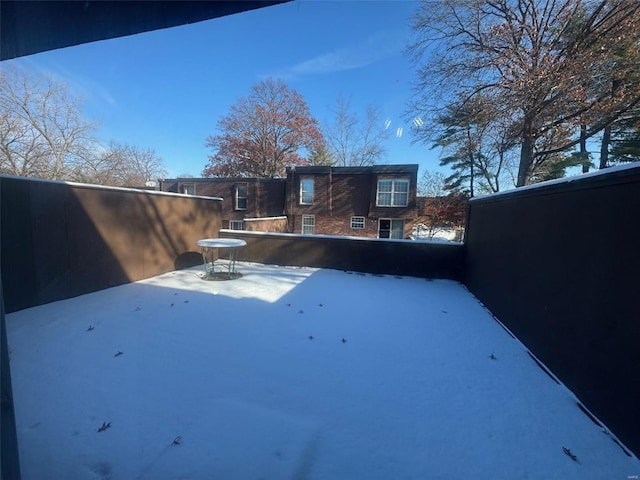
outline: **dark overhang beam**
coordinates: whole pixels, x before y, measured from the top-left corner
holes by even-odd
[[[292,0],[276,0],[256,1],[248,0],[226,1],[139,1],[95,1],[24,1],[0,0],[0,60],[4,60],[70,46],[198,22],[250,10],[287,2]]]

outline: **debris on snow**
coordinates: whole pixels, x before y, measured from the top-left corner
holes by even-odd
[[[562,447],[564,453],[572,459],[572,460],[577,462],[577,456],[571,452],[571,450],[564,447]]]
[[[109,422],[103,422],[102,426],[96,431],[98,432],[102,432],[106,430],[111,427],[111,423]]]

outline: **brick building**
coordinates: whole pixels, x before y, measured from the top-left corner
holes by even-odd
[[[159,180],[159,189],[163,191],[193,195],[222,198],[222,224],[223,228],[242,230],[246,229],[245,219],[277,217],[285,215],[284,208],[286,179],[242,178],[236,178],[183,178]]]
[[[343,167],[313,166],[288,168],[286,179],[231,178],[183,178],[160,180],[159,185],[162,191],[223,198],[222,214],[223,228],[238,229],[253,229],[257,219],[276,217],[272,223],[279,226],[267,229],[273,231],[286,231],[292,233],[342,235],[376,238],[407,238],[417,217],[417,181],[418,165],[384,165],[361,167]],[[286,224],[282,221],[282,216],[286,216]],[[260,222],[264,226],[269,222]]]
[[[379,238],[404,238],[411,232],[410,225],[416,217],[416,198],[418,165],[382,165],[363,167],[338,167],[318,166],[287,168],[287,201],[286,210],[289,221],[290,232],[357,236]]]

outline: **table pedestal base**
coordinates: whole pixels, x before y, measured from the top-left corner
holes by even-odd
[[[242,275],[235,270],[236,258],[237,258],[238,248],[233,247],[229,249],[229,259],[224,263],[220,262],[219,258],[217,265],[215,260],[214,251],[217,247],[202,246],[201,251],[204,263],[205,273],[203,279],[210,280],[230,280],[240,278]]]
[[[223,272],[217,271],[219,272],[213,272],[208,274],[204,274],[201,278],[204,280],[213,281],[223,281],[234,280],[242,277],[242,274],[238,272],[229,273]]]

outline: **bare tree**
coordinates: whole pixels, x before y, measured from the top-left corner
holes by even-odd
[[[447,195],[446,180],[446,176],[440,172],[427,170],[424,171],[418,182],[418,196],[425,197],[435,197]]]
[[[39,141],[39,137],[32,135],[30,130],[13,111],[3,110],[0,114],[0,172],[20,176],[43,176],[38,173],[46,171],[47,159],[47,152]]]
[[[351,101],[341,96],[337,99],[335,107],[332,112],[334,116],[332,122],[325,125],[323,131],[333,166],[363,166],[372,165],[382,160],[386,152],[383,143],[388,137],[388,131],[384,128],[379,109],[372,106],[367,107],[363,118],[359,118],[351,109]]]
[[[418,68],[417,94],[414,105],[424,118],[435,118],[442,106],[460,98],[469,100],[481,95],[490,100],[501,118],[512,120],[512,141],[520,145],[517,186],[529,183],[535,163],[555,153],[567,150],[581,142],[579,136],[572,136],[564,142],[541,148],[540,139],[554,137],[550,132],[560,127],[578,129],[581,124],[588,125],[582,138],[588,138],[598,133],[640,102],[640,87],[630,74],[621,74],[637,68],[637,46],[640,39],[640,3],[635,0],[600,0],[588,2],[581,0],[438,0],[424,3],[412,20],[416,38],[409,48]],[[630,57],[631,61],[611,62],[611,47],[618,39],[624,39],[625,45],[636,45],[635,54]],[[615,89],[602,87],[614,81],[623,82]]]
[[[67,179],[69,165],[82,159],[91,148],[92,136],[95,126],[84,119],[81,114],[81,101],[70,94],[66,86],[16,68],[8,68],[0,71],[0,170],[5,173],[23,176],[32,176],[51,179]]]
[[[97,153],[93,156],[78,164],[72,172],[72,179],[76,181],[105,185],[118,186],[144,187],[147,182],[154,181],[167,175],[163,160],[156,153],[153,149],[147,149],[132,145],[115,142],[111,142],[108,147]]]

